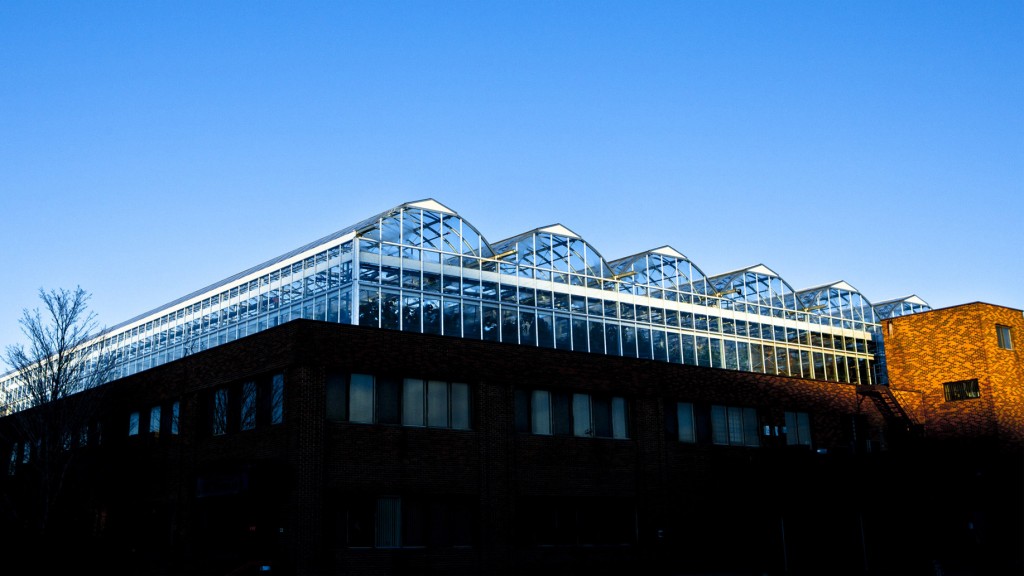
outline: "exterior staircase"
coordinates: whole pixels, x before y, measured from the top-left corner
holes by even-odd
[[[917,437],[923,430],[923,425],[915,420],[899,403],[888,386],[882,385],[857,385],[857,393],[862,396],[871,398],[874,403],[887,422],[901,431]]]

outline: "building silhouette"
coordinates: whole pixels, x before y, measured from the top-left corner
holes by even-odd
[[[102,567],[110,573],[459,574],[601,573],[882,574],[1001,574],[1021,571],[1022,359],[1016,345],[1023,327],[1021,311],[979,303],[935,311],[916,296],[872,304],[846,281],[796,291],[764,264],[710,277],[669,246],[609,262],[573,231],[556,224],[491,244],[456,213],[431,199],[397,207],[117,326],[96,338],[86,353],[113,356],[117,367],[108,384],[83,394],[101,397],[96,415],[66,446],[74,464],[55,528],[67,544],[64,568]],[[31,520],[17,503],[33,490],[32,446],[17,437],[13,423],[29,410],[11,374],[2,379],[7,416],[0,420],[0,454],[10,455],[2,481],[5,542],[19,542]]]

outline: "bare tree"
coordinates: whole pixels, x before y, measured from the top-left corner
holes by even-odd
[[[99,332],[95,316],[88,308],[89,294],[79,287],[73,290],[59,289],[38,292],[44,307],[31,310],[25,309],[19,322],[27,343],[7,346],[2,358],[13,371],[15,380],[10,388],[17,396],[18,412],[11,416],[16,445],[21,445],[20,459],[37,480],[37,493],[25,504],[33,526],[42,533],[46,532],[55,506],[58,502],[75,452],[72,448],[87,438],[88,428],[95,418],[96,393],[77,394],[98,386],[106,381],[113,367],[112,356],[90,346],[92,340]]]

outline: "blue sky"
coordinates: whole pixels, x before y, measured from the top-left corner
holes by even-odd
[[[102,325],[112,325],[405,201],[433,198],[456,210],[492,241],[559,222],[583,236],[610,259],[669,244],[712,274],[763,262],[798,289],[842,278],[874,302],[916,293],[937,308],[979,300],[1024,309],[1024,2],[1016,1],[549,2],[46,2],[0,2],[0,267],[0,346],[22,340],[16,324],[23,308],[37,306],[37,289],[83,286]]]

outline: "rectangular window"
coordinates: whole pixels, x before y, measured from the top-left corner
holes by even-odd
[[[454,429],[469,430],[471,425],[470,422],[470,396],[468,384],[462,383],[451,383],[450,387],[451,395],[451,407],[450,412],[451,420],[450,427]]]
[[[352,374],[349,380],[347,399],[332,378],[328,382],[328,418],[334,420],[345,420],[334,417],[344,413],[344,404],[348,407],[347,421],[361,423],[398,424],[405,426],[459,429],[470,430],[470,393],[468,384],[408,378],[401,380],[362,374]]]
[[[159,406],[152,407],[150,413],[149,426],[148,433],[158,435],[160,431],[161,415],[161,407]]]
[[[226,434],[228,430],[228,414],[229,392],[228,388],[222,388],[215,391],[214,396],[212,416],[212,434],[216,436]]]
[[[256,424],[256,392],[257,390],[256,383],[250,381],[243,384],[241,389],[242,395],[241,394],[240,417],[239,426],[241,430],[250,430],[255,428]]]
[[[551,423],[550,392],[541,390],[533,390],[531,400],[531,431],[533,434],[548,435],[552,434]]]
[[[627,407],[624,398],[618,397],[611,398],[611,436],[614,438],[628,438],[627,423]]]
[[[998,347],[1009,350],[1013,349],[1011,335],[1011,330],[1009,326],[997,325],[996,327],[997,331]]]
[[[350,379],[349,388],[349,421],[361,423],[373,423],[374,410],[373,403],[374,398],[373,387],[373,376],[362,374],[352,374]]]
[[[17,443],[13,443],[11,450],[9,463],[8,470],[8,475],[13,475],[15,474],[18,462],[18,447]]]
[[[595,437],[624,439],[628,438],[628,406],[624,398],[597,396],[581,393],[572,394],[539,390],[525,391],[521,390],[516,392],[516,431],[541,435],[572,435],[580,437]]]
[[[283,423],[284,385],[284,378],[283,374],[277,374],[272,377],[270,396],[270,423],[274,425]]]
[[[696,434],[693,407],[692,403],[679,402],[677,408],[678,438],[680,442],[691,443],[696,443]]]
[[[402,545],[401,535],[402,531],[402,515],[401,499],[396,497],[385,497],[378,499],[375,520],[375,546],[379,548],[396,548]]]
[[[129,427],[128,436],[134,436],[138,435],[139,431],[139,424],[140,416],[139,412],[131,412],[129,420]]]
[[[171,409],[170,434],[173,435],[179,435],[179,429],[180,405],[179,401],[176,401],[172,404]]]
[[[980,393],[979,384],[977,379],[950,382],[943,383],[944,393],[946,402],[957,401],[978,398],[980,398]]]
[[[811,437],[809,421],[809,415],[804,412],[787,412],[785,414],[785,431],[787,445],[800,445],[811,446]]]
[[[591,420],[591,415],[590,396],[586,394],[573,394],[572,401],[573,435],[578,436],[592,436],[596,435]]]
[[[386,424],[401,424],[400,399],[400,390],[402,382],[393,378],[377,378],[375,381],[375,418],[377,423]]]
[[[348,382],[344,375],[338,374],[333,374],[328,376],[326,383],[326,415],[328,420],[339,422],[346,420],[348,416],[347,401],[347,396]]]
[[[448,386],[446,382],[430,380],[427,385],[427,425],[430,427],[448,427]]]
[[[755,408],[745,408],[714,405],[711,409],[712,439],[713,443],[721,445],[750,446],[759,446],[757,415]]]
[[[421,427],[425,425],[424,380],[416,379],[405,379],[403,386],[402,411],[402,424],[406,426],[412,426]]]

